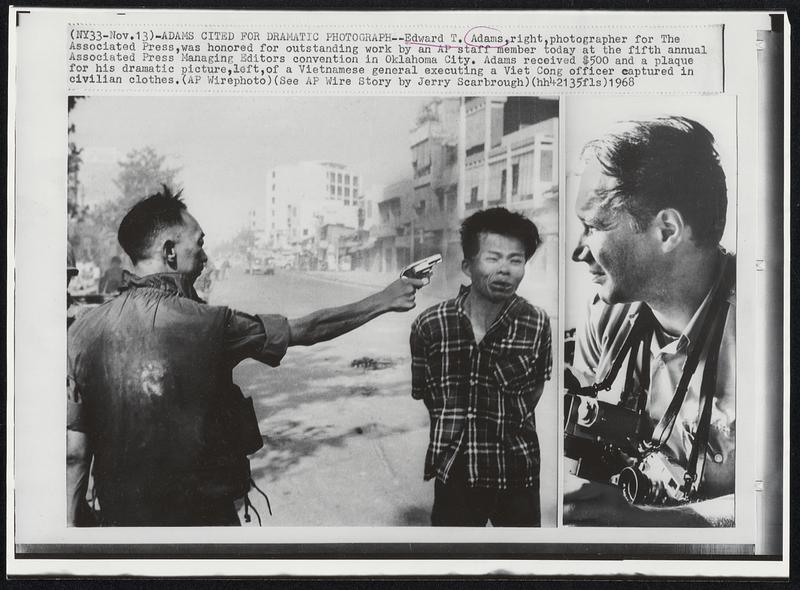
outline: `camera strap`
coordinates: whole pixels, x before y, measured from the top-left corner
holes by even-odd
[[[733,259],[725,259],[722,263],[726,265],[723,271],[723,277],[712,299],[707,313],[700,328],[697,340],[690,350],[678,384],[670,404],[654,429],[651,439],[647,445],[648,449],[656,450],[665,444],[671,434],[678,415],[683,404],[691,380],[698,365],[713,325],[718,318],[724,318],[727,314],[728,307],[726,299],[734,277],[735,265]],[[707,358],[706,367],[710,364]]]
[[[700,413],[684,480],[681,490],[687,500],[697,488],[704,465],[714,399],[716,391],[716,381],[719,352],[729,307],[726,299],[735,278],[735,262],[727,257],[724,262],[723,276],[712,299],[709,309],[703,321],[696,342],[690,351],[685,364],[677,387],[669,406],[655,428],[650,441],[643,445],[648,452],[655,451],[662,447],[670,437],[686,395],[690,381],[699,363],[703,350],[707,351],[700,391]]]
[[[696,490],[702,475],[706,458],[706,449],[708,442],[713,404],[715,395],[719,353],[725,325],[726,314],[721,311],[715,319],[714,331],[710,341],[701,385],[700,398],[701,410],[685,477],[684,485],[681,489],[687,501]],[[728,304],[722,306],[727,312]]]
[[[647,353],[652,333],[652,324],[655,320],[652,313],[646,305],[642,304],[635,322],[622,346],[616,355],[609,370],[603,380],[588,386],[580,388],[577,394],[596,397],[599,392],[610,390],[625,359],[629,357],[628,374],[626,380],[626,393],[635,363],[635,358],[638,354],[640,345],[645,344],[644,350],[647,368],[645,390],[649,387],[649,354]]]

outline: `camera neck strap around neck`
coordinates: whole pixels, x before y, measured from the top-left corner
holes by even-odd
[[[673,397],[666,411],[654,429],[650,441],[646,445],[647,449],[657,450],[669,439],[682,406],[690,383],[699,363],[704,350],[708,350],[704,367],[704,378],[701,384],[700,397],[707,399],[706,403],[711,404],[716,383],[716,366],[728,305],[726,299],[732,285],[734,276],[734,264],[732,260],[724,259],[723,275],[714,294],[699,330],[696,340],[691,346]],[[710,384],[706,374],[714,380]],[[713,330],[714,336],[708,342]],[[698,432],[702,424],[698,423]],[[701,418],[704,413],[701,409]]]
[[[697,339],[690,350],[677,387],[669,406],[653,431],[650,441],[644,443],[643,447],[646,452],[654,452],[661,448],[670,437],[687,393],[689,385],[704,350],[706,355],[699,395],[699,416],[684,476],[684,482],[680,489],[686,500],[690,500],[698,487],[704,467],[714,400],[716,393],[716,388],[719,354],[729,307],[727,297],[735,278],[735,265],[733,259],[723,259],[722,276],[699,331]]]
[[[690,382],[699,364],[703,351],[707,350],[700,393],[700,413],[682,490],[687,498],[697,488],[698,474],[703,470],[715,392],[719,352],[729,307],[726,299],[735,279],[735,261],[727,256],[723,261],[722,277],[717,287],[699,330],[696,340],[690,348],[680,379],[668,408],[653,430],[649,441],[643,441],[643,450],[648,453],[658,450],[669,439],[686,396]],[[642,368],[638,390],[640,396],[637,400],[637,411],[644,412],[649,391],[649,345],[654,333],[655,318],[647,305],[642,304],[632,328],[606,376],[602,381],[584,389],[586,394],[595,395],[602,390],[610,390],[625,359],[629,358],[628,373],[626,377],[625,392],[629,392],[637,355],[642,352]]]

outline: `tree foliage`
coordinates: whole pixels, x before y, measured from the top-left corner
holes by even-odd
[[[68,139],[67,178],[68,179],[67,206],[68,220],[80,218],[86,213],[86,208],[79,205],[79,194],[80,186],[79,173],[82,162],[81,154],[83,150],[77,146],[73,138],[75,131],[75,123],[70,123],[68,127]],[[86,98],[82,96],[68,96],[68,113],[73,110],[78,100]]]
[[[97,264],[105,265],[111,256],[118,255],[125,257],[117,241],[117,231],[122,218],[136,202],[161,190],[163,184],[177,191],[177,176],[181,170],[166,166],[166,157],[157,153],[151,146],[130,151],[123,160],[118,162],[119,170],[113,181],[118,193],[111,199],[88,208],[84,214],[70,220],[70,243],[79,259],[94,260]]]
[[[114,182],[120,194],[120,201],[123,206],[128,208],[141,199],[157,192],[165,185],[177,190],[175,181],[180,169],[165,167],[166,156],[158,154],[153,148],[148,146],[141,149],[135,149],[127,154],[125,160],[118,162],[120,170]]]

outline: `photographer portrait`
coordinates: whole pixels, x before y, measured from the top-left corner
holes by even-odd
[[[715,127],[733,127],[735,120],[723,121],[724,110],[710,117],[718,126],[709,126],[702,113],[714,110],[705,105],[686,116],[681,109],[650,115],[644,108],[610,112],[603,126],[568,133],[568,175],[567,242],[572,259],[567,261],[565,412],[564,460],[565,466],[564,524],[578,526],[687,527],[731,527],[735,525],[736,383],[736,259],[729,246],[735,243],[735,203],[731,197],[733,171],[728,173],[720,154],[723,145]],[[578,118],[569,121],[577,130]]]

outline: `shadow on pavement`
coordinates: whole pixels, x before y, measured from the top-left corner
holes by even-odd
[[[304,404],[318,402],[332,402],[341,398],[407,395],[410,399],[410,360],[399,360],[394,368],[376,371],[350,367],[352,359],[345,357],[334,357],[323,351],[316,354],[307,355],[299,361],[287,362],[278,369],[272,369],[254,361],[240,364],[233,379],[240,384],[245,395],[252,397],[259,418],[265,418],[282,410]]]
[[[348,439],[362,436],[366,438],[375,439],[408,432],[407,428],[390,428],[374,422],[356,426],[343,432],[330,424],[320,425],[309,425],[297,420],[286,420],[269,423],[269,434],[262,434],[264,448],[251,457],[252,472],[251,477],[255,480],[275,481],[285,474],[288,469],[296,465],[304,458],[312,456],[323,447],[343,447]]]
[[[398,514],[398,521],[392,524],[402,526],[430,526],[430,507],[413,506],[409,506],[402,509]]]

